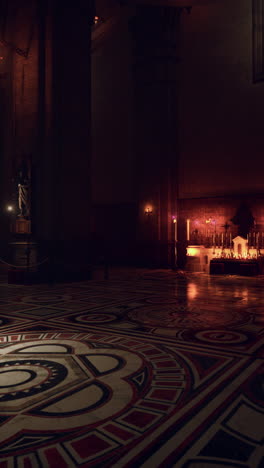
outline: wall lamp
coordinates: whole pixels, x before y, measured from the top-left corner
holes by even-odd
[[[145,211],[145,215],[148,216],[152,215],[153,212],[151,207],[146,207]]]
[[[104,22],[104,19],[103,18],[98,16],[94,16],[93,20],[93,24],[96,26],[96,25],[100,25],[99,24]]]

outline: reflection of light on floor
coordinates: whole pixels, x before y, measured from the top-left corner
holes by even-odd
[[[235,289],[234,287],[233,293],[234,297],[240,297],[241,295],[241,289],[236,287]]]
[[[192,300],[193,299],[197,296],[198,292],[197,285],[194,283],[189,283],[187,287],[187,295],[188,299]]]
[[[248,289],[246,289],[248,288],[244,289],[241,293],[242,296],[244,301],[248,301]]]
[[[249,295],[248,288],[240,289],[242,288],[235,288],[233,294],[234,297],[242,298],[243,301],[248,301],[249,297]]]

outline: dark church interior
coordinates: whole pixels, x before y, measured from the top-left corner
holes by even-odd
[[[264,468],[264,139],[264,0],[22,0],[0,0],[0,435],[0,468]]]

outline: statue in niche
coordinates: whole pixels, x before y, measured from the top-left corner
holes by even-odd
[[[18,169],[18,202],[19,212],[18,216],[28,219],[30,216],[30,171],[29,164],[26,158],[23,158],[21,163]]]
[[[252,214],[250,209],[246,203],[241,203],[241,205],[239,206],[235,215],[231,220],[232,223],[238,226],[238,236],[240,236],[244,238],[246,238],[248,233],[249,233],[251,228],[254,226],[254,222],[255,220]]]

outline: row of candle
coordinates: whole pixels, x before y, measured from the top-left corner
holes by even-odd
[[[225,232],[218,233],[214,232],[213,235],[211,230],[200,231],[196,230],[192,232],[192,235],[190,235],[190,219],[186,220],[187,237],[187,241],[191,241],[191,237],[195,239],[198,237],[200,238],[204,238],[207,243],[211,243],[211,241],[213,245],[219,245],[221,246],[229,244],[231,247],[232,243],[233,235],[230,231],[229,233]],[[252,232],[247,235],[248,246],[253,246],[257,248],[264,248],[264,232]],[[175,223],[175,240],[177,240],[177,232],[176,234],[177,228]],[[173,217],[173,222],[176,223],[176,219],[177,218]],[[205,242],[200,242],[203,243]]]
[[[198,240],[198,243],[203,244],[210,244],[219,246],[232,245],[234,236],[230,232],[229,234],[223,233],[215,233],[208,235],[209,234],[204,235],[200,233],[193,232],[188,240],[195,241],[196,244]],[[264,248],[264,233],[250,233],[247,237],[248,246],[259,248]]]
[[[257,245],[257,247],[260,243],[263,244],[263,232],[253,232],[248,234],[247,237],[248,244],[253,245]]]
[[[223,252],[218,252],[215,254],[215,258],[225,258],[244,259],[254,259],[258,258],[258,254],[256,253],[248,253],[243,255],[241,254],[235,254],[231,251],[229,252],[221,251]]]

